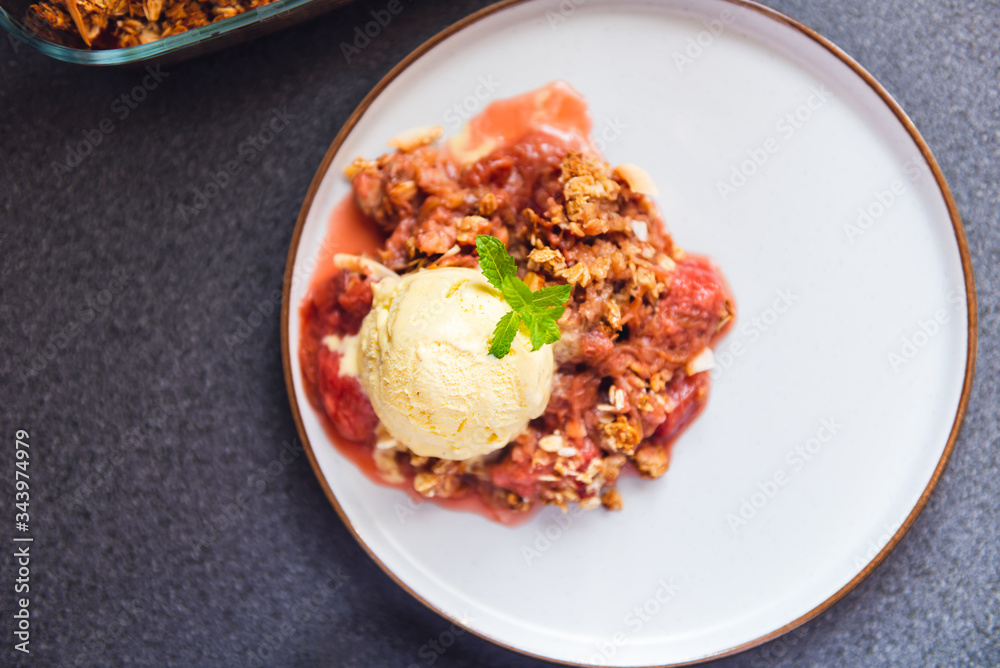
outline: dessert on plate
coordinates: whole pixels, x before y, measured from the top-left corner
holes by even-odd
[[[540,505],[622,508],[615,482],[626,469],[654,479],[667,472],[673,442],[706,404],[714,343],[727,331],[736,310],[723,276],[709,259],[686,254],[672,239],[653,200],[656,189],[648,174],[634,164],[608,165],[589,140],[590,121],[584,100],[565,83],[558,82],[520,96],[494,103],[443,145],[440,128],[416,128],[389,141],[396,150],[372,160],[358,158],[345,171],[352,184],[352,200],[333,215],[352,215],[379,232],[379,242],[365,254],[338,254],[317,271],[300,309],[302,331],[299,354],[305,391],[339,447],[376,479],[446,503],[472,501],[502,522]]]

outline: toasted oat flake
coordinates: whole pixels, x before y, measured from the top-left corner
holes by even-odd
[[[605,320],[611,328],[617,331],[622,330],[622,323],[621,310],[617,302],[612,299],[603,303],[602,309]]]
[[[348,179],[352,179],[359,173],[365,170],[377,168],[377,164],[373,161],[367,160],[360,156],[359,156],[344,169],[344,174]]]
[[[615,411],[622,411],[625,406],[625,396],[624,391],[620,388],[613,386],[609,390],[609,399],[614,406]]]
[[[580,452],[574,447],[568,446],[558,449],[558,455],[567,458],[576,456]]]

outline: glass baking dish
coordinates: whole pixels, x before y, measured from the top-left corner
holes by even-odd
[[[124,48],[102,49],[89,49],[61,43],[40,35],[25,23],[28,7],[37,0],[0,0],[0,23],[10,34],[11,39],[25,43],[51,57],[68,62],[88,65],[111,66],[125,66],[141,64],[168,64],[207,53],[284,28],[349,2],[352,0],[279,0],[232,17],[148,43]]]

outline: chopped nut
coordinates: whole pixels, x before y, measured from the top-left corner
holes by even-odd
[[[544,287],[545,281],[542,276],[534,272],[528,271],[523,280],[531,291],[536,291]]]
[[[480,234],[484,234],[489,232],[491,225],[490,221],[482,216],[475,215],[463,216],[456,224],[457,232],[457,241],[461,244],[471,245],[475,243],[476,236]]]
[[[578,451],[575,447],[567,446],[568,447],[563,447],[558,450],[558,456],[567,458],[577,456]]]
[[[581,420],[571,419],[566,427],[566,435],[572,438],[581,438],[587,435],[587,431],[586,427]]]
[[[596,508],[601,505],[601,501],[599,497],[595,496],[592,496],[581,499],[578,503],[579,508],[583,510],[592,510]]]
[[[508,506],[512,509],[522,511],[528,510],[530,506],[530,502],[513,492],[507,491],[505,498]]]
[[[457,226],[460,231],[478,230],[485,225],[489,225],[489,220],[481,216],[475,215],[468,215],[470,216],[465,216],[458,220]]]
[[[541,449],[547,452],[558,452],[564,447],[566,442],[563,436],[558,431],[543,437],[538,440],[538,444]]]
[[[715,360],[713,352],[710,347],[706,347],[693,358],[686,363],[685,370],[689,376],[702,372],[710,370],[715,367]]]
[[[604,313],[604,318],[614,331],[619,331],[622,327],[622,309],[614,299],[610,299],[600,306]]]
[[[602,463],[602,474],[605,479],[612,482],[616,480],[620,472],[627,460],[625,456],[621,455],[612,455],[604,459]]]
[[[436,486],[438,476],[432,473],[423,472],[417,474],[414,479],[414,489],[419,493],[424,496],[430,497],[434,495],[433,493]]]
[[[577,263],[571,267],[561,270],[558,275],[562,276],[571,284],[586,287],[590,282],[591,278],[590,273],[587,268],[583,263]]]
[[[143,5],[143,12],[147,20],[153,22],[158,20],[164,4],[164,0],[143,0],[142,7]]]
[[[498,209],[498,204],[496,196],[492,193],[488,193],[479,200],[478,208],[479,213],[485,216],[491,215]]]
[[[652,478],[657,478],[663,475],[667,470],[669,464],[667,450],[663,445],[647,443],[637,450],[635,456],[635,463],[639,473],[645,477]]]
[[[621,510],[623,506],[623,503],[620,495],[618,491],[614,489],[610,489],[605,491],[601,498],[601,502],[604,507],[609,510]]]
[[[650,389],[655,393],[661,392],[666,386],[666,383],[670,380],[669,376],[665,378],[663,372],[656,372],[649,379]]]
[[[428,497],[451,498],[463,490],[461,478],[457,472],[458,462],[447,461],[448,469],[454,468],[455,470],[427,472],[418,473],[414,478],[414,489],[423,496]],[[438,463],[433,468],[438,469]]]
[[[644,242],[648,241],[648,226],[645,221],[637,220],[632,220],[631,225],[631,229],[639,241]]]
[[[529,261],[537,264],[549,273],[553,275],[558,275],[566,266],[565,258],[560,251],[546,247],[533,249],[528,257]]]
[[[608,448],[614,452],[621,452],[627,455],[632,455],[641,440],[642,436],[641,431],[630,423],[625,415],[619,415],[615,421],[602,425],[602,430],[605,436],[605,442]]]

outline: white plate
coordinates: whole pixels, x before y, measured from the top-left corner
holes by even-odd
[[[871,571],[914,521],[947,461],[965,409],[975,349],[974,291],[964,235],[940,171],[909,121],[877,82],[824,39],[768,9],[724,0],[641,2],[565,1],[508,3],[470,18],[433,39],[393,71],[366,99],[330,148],[303,208],[289,257],[290,291],[283,320],[286,374],[293,408],[314,466],[339,513],[374,559],[407,590],[434,609],[496,643],[547,659],[586,665],[648,666],[689,662],[744,649],[794,627],[830,606]],[[620,484],[625,510],[564,516],[552,509],[513,529],[427,503],[413,507],[403,493],[371,483],[331,445],[303,394],[297,354],[300,333],[296,313],[331,210],[350,190],[341,170],[357,155],[377,156],[388,138],[410,127],[438,124],[454,135],[464,113],[557,79],[567,80],[589,100],[595,131],[609,161],[645,166],[660,187],[659,205],[680,247],[714,257],[731,284],[740,312],[736,327],[718,348],[719,366],[708,408],[677,443],[668,475],[655,482],[626,477]]]

